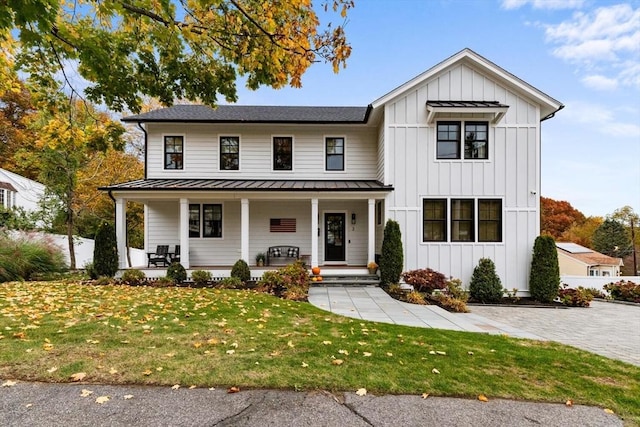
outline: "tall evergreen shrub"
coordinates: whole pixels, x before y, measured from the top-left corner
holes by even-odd
[[[499,276],[497,275],[494,262],[488,258],[481,258],[478,264],[474,269],[469,287],[471,298],[484,303],[492,303],[499,302],[503,295],[503,288]]]
[[[251,278],[250,269],[246,261],[240,259],[235,262],[229,276],[238,278],[244,283],[248,282]]]
[[[95,238],[95,242],[93,258],[93,273],[97,276],[113,277],[118,269],[118,255],[115,231],[114,225],[104,222],[98,228]]]
[[[402,239],[399,224],[393,220],[388,220],[385,226],[379,265],[381,281],[381,285],[389,285],[398,283],[404,266]]]
[[[558,295],[560,287],[560,277],[558,259],[554,237],[544,235],[536,238],[534,245],[529,284],[529,290],[532,298],[541,302],[552,302]]]

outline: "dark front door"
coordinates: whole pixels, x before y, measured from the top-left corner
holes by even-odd
[[[345,261],[345,213],[325,213],[324,217],[325,241],[325,252],[324,261]]]

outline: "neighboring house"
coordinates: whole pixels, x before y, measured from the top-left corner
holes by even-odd
[[[565,276],[620,276],[620,268],[624,265],[622,259],[608,256],[574,243],[570,243],[556,242],[559,265],[561,275]]]
[[[505,287],[526,290],[534,240],[539,233],[541,125],[564,105],[467,48],[364,107],[220,106],[216,109],[195,105],[178,105],[122,119],[145,129],[145,179],[104,187],[116,201],[116,227],[121,267],[126,269],[125,246],[126,200],[139,201],[145,204],[145,247],[152,252],[158,244],[181,245],[181,261],[185,268],[227,269],[241,257],[252,265],[256,254],[276,245],[297,245],[313,266],[363,268],[380,252],[385,221],[392,218],[401,225],[406,270],[428,267],[468,282],[480,257],[492,258]]]
[[[7,209],[19,207],[31,212],[38,210],[40,199],[44,196],[45,188],[43,184],[37,182],[4,169],[0,168],[0,207]]]

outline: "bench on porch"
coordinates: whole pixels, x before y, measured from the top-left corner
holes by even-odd
[[[268,248],[267,255],[267,266],[283,266],[294,262],[299,259],[300,255],[299,247],[295,246],[285,245],[281,245],[277,246],[273,246]]]

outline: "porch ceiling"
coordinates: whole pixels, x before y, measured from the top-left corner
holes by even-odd
[[[293,191],[348,192],[360,191],[369,192],[385,192],[392,191],[393,187],[374,180],[232,180],[210,179],[142,179],[98,188],[104,191],[156,191],[160,192],[181,190],[186,191],[268,191],[289,192]]]

